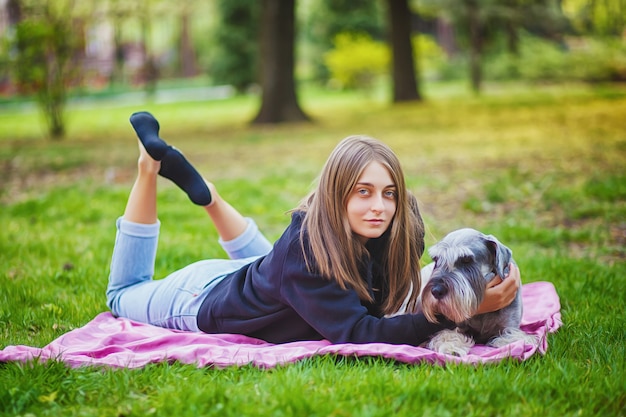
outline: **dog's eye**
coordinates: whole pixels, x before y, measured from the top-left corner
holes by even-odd
[[[471,256],[463,256],[458,259],[459,263],[465,264],[469,264],[473,262],[474,260],[475,259]]]

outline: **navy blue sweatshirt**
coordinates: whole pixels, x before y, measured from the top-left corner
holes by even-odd
[[[381,295],[374,303],[362,302],[353,289],[342,289],[334,279],[329,279],[308,270],[300,239],[300,233],[304,213],[297,212],[292,215],[291,224],[277,241],[270,253],[230,274],[211,291],[201,305],[198,315],[198,328],[207,333],[228,333],[241,334],[275,343],[282,343],[301,340],[315,340],[326,339],[333,343],[366,343],[377,342],[418,345],[427,340],[432,334],[445,328],[453,328],[454,324],[442,318],[439,325],[428,322],[422,314],[397,316],[385,319],[380,312]],[[383,282],[377,260],[381,254],[371,253],[370,260],[364,263],[364,277],[372,294],[374,284]],[[374,253],[380,245],[367,245]]]

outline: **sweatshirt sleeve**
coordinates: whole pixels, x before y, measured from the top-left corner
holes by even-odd
[[[454,323],[442,318],[439,324],[428,322],[423,314],[414,314],[400,315],[388,318],[372,316],[361,303],[356,292],[350,289],[343,290],[333,279],[328,279],[308,271],[303,260],[293,263],[294,259],[303,258],[302,251],[299,242],[292,241],[285,258],[281,286],[281,298],[301,317],[323,337],[334,343],[369,343],[378,342],[396,344],[420,345],[435,333],[443,329],[455,327]]]

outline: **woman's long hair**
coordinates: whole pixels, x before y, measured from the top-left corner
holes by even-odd
[[[412,286],[413,290],[409,304],[410,308],[414,307],[420,287],[420,259],[424,250],[424,228],[415,197],[407,191],[403,172],[397,157],[389,147],[378,140],[365,136],[351,136],[342,140],[331,153],[320,175],[316,189],[297,208],[306,212],[301,237],[302,244],[309,247],[312,259],[307,258],[308,268],[328,278],[334,278],[342,288],[353,288],[361,300],[373,301],[365,281],[360,274],[359,265],[368,254],[364,244],[354,236],[349,224],[347,214],[347,201],[359,178],[368,164],[375,161],[383,165],[389,172],[397,191],[396,212],[387,232],[387,244],[383,252],[383,275],[388,295],[381,306],[384,314],[389,314],[398,310]]]

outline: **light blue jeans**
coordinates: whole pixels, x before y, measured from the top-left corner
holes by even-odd
[[[272,246],[259,230],[253,219],[247,219],[249,225],[243,234],[230,241],[219,241],[231,259],[214,259],[198,261],[172,273],[163,279],[153,280],[154,268],[160,227],[160,223],[146,225],[130,222],[120,218],[116,221],[117,233],[111,263],[109,281],[106,293],[108,306],[114,315],[162,327],[181,330],[198,331],[197,316],[201,304],[210,290],[229,274],[269,252]]]

